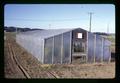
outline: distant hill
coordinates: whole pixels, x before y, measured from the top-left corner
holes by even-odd
[[[108,36],[110,35],[108,33],[100,32],[92,32],[95,34]]]
[[[33,29],[29,28],[25,28],[15,27],[6,27],[5,25],[4,30],[4,31],[9,32],[16,32],[16,30],[19,32],[23,32],[36,30],[42,30],[44,29],[39,29],[37,28]]]
[[[110,34],[103,32],[92,32],[95,34],[107,36],[111,35],[115,36],[115,33],[108,33]]]

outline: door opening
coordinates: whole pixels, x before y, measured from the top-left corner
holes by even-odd
[[[85,48],[86,44],[86,43],[82,41],[73,41],[72,48],[72,63],[85,63],[86,61],[86,46]]]

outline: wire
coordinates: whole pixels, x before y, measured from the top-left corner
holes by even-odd
[[[52,19],[54,20],[49,20],[37,19],[17,19],[13,18],[15,19],[4,19],[6,20],[19,21],[70,21],[81,20],[77,18],[78,19],[54,19],[56,20]],[[82,20],[83,20],[83,19],[82,18]],[[84,18],[84,20],[85,20],[85,19]]]

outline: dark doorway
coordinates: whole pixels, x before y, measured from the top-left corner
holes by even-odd
[[[81,29],[77,29],[73,31],[72,34],[72,58],[71,56],[72,60],[72,63],[85,63],[86,61],[86,54],[87,56],[86,49],[86,45],[87,35],[86,31],[85,31]]]
[[[74,41],[72,47],[72,63],[85,63],[86,61],[86,48],[85,50],[86,43],[81,41]]]

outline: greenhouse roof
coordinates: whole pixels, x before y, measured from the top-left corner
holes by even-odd
[[[77,29],[79,29],[84,30],[80,28],[73,28],[71,29],[51,29],[41,30],[37,30],[24,32],[18,33],[21,35],[23,35],[30,36],[43,38],[43,39],[55,36],[63,33],[71,31]]]
[[[36,30],[32,31],[22,32],[18,33],[19,35],[32,37],[42,39],[50,38],[51,37],[64,33],[77,29],[80,29],[85,31],[87,31],[81,28],[75,28],[69,29],[71,28],[67,29],[50,29]],[[105,38],[99,35],[101,37],[105,39],[107,38]],[[92,34],[94,34],[93,32]],[[88,30],[88,32],[89,32],[89,31]],[[96,33],[96,35],[97,35],[97,34]],[[107,40],[107,41],[108,41],[109,40]],[[110,44],[110,41],[109,42]]]

